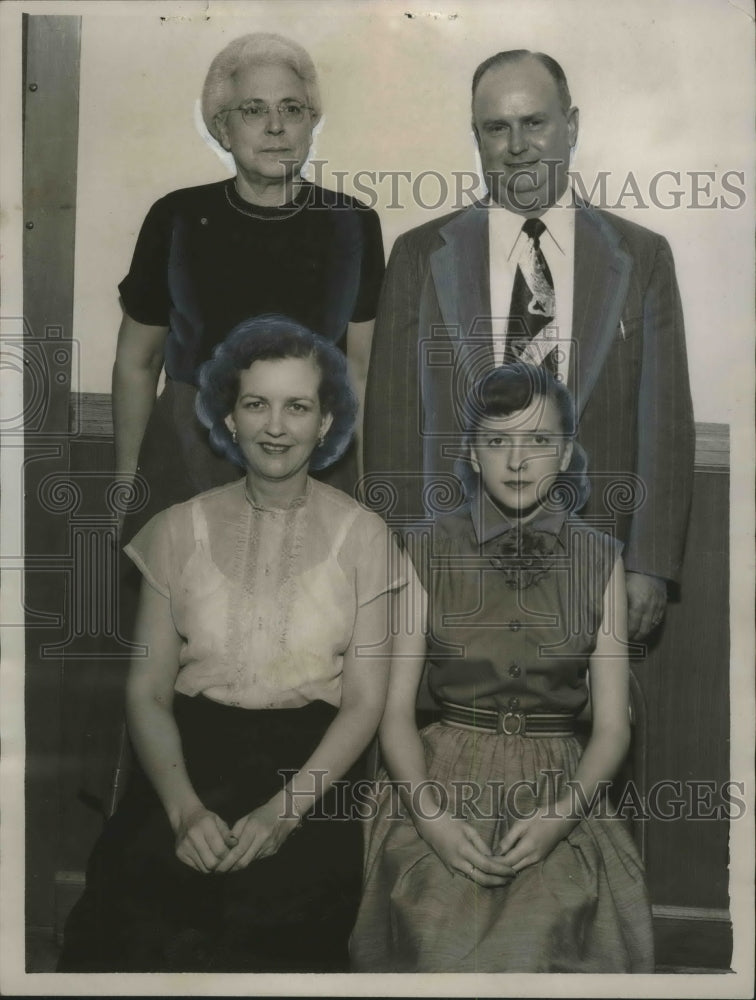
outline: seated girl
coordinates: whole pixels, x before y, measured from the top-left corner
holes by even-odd
[[[641,863],[627,828],[611,811],[605,792],[628,750],[630,735],[624,575],[617,542],[581,521],[573,512],[586,499],[585,458],[575,441],[575,410],[568,390],[544,369],[519,363],[495,369],[477,382],[464,408],[470,474],[469,502],[456,512],[406,534],[419,577],[405,606],[403,627],[395,642],[387,704],[380,729],[381,749],[392,782],[378,782],[378,812],[367,831],[364,894],[351,943],[352,969],[366,972],[653,972],[652,922]],[[415,722],[416,695],[425,664],[429,689],[440,704],[441,718],[418,733]],[[584,749],[576,736],[576,719],[591,700],[592,732]]]

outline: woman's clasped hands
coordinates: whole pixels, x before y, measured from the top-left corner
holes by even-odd
[[[175,830],[175,852],[178,859],[189,867],[205,874],[212,873],[219,863],[236,844],[237,840],[223,819],[200,804],[179,820]]]
[[[297,814],[285,813],[280,795],[242,817],[231,827],[220,817],[201,805],[180,822],[176,830],[175,852],[178,859],[188,866],[204,874],[217,874],[240,871],[253,861],[274,855],[286,839],[298,826],[301,821]]]

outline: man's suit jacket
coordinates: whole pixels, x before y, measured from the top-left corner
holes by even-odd
[[[592,495],[582,515],[624,541],[626,569],[678,580],[692,489],[694,430],[681,305],[671,250],[663,237],[624,219],[582,204],[576,210],[572,341],[569,383],[575,395],[579,418],[579,441],[588,453]],[[402,234],[392,251],[377,316],[368,379],[364,429],[365,499],[390,519],[409,520],[456,505],[461,498],[453,472],[455,456],[460,454],[459,406],[473,380],[494,364],[491,336],[487,210],[477,204]]]

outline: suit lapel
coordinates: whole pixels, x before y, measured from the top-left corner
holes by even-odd
[[[574,282],[572,334],[577,346],[574,352],[576,402],[580,416],[595,385],[616,335],[629,285],[632,263],[631,255],[622,248],[619,235],[602,215],[588,204],[576,207]],[[439,231],[445,244],[430,255],[431,272],[441,316],[453,341],[460,347],[466,342],[479,364],[486,358],[483,368],[492,364],[489,245],[487,212],[484,207],[477,203],[456,216]],[[454,335],[455,328],[459,330],[459,340]]]
[[[579,417],[595,385],[615,337],[628,290],[633,258],[621,247],[619,235],[595,208],[584,205],[576,207],[574,283],[572,335],[576,349],[574,353],[576,403]]]
[[[480,203],[476,203],[456,216],[439,231],[445,244],[430,255],[430,266],[441,315],[447,327],[459,328],[460,342],[473,339],[476,343],[476,355],[486,345],[492,363],[489,274],[489,247],[487,211]],[[454,331],[450,329],[450,334],[454,339]]]

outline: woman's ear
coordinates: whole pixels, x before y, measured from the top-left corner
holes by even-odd
[[[480,466],[477,455],[475,447],[471,445],[470,449],[469,462],[475,472],[479,474],[480,472]]]
[[[573,449],[573,441],[571,439],[566,443],[560,464],[560,471],[565,472],[569,466],[572,457]]]
[[[214,121],[217,133],[218,140],[223,149],[230,153],[231,150],[231,146],[227,127],[226,116],[220,113],[215,116]]]
[[[321,420],[320,429],[320,433],[319,435],[321,439],[325,438],[333,423],[333,414],[329,413],[325,413]]]
[[[224,422],[229,431],[233,435],[236,430],[236,425],[233,417],[230,413],[224,418]]]

